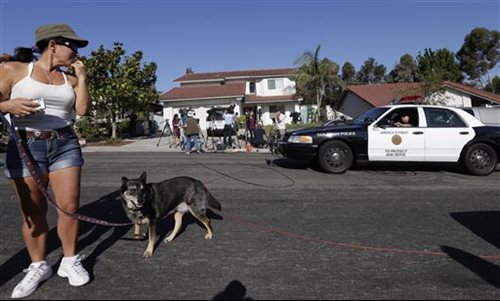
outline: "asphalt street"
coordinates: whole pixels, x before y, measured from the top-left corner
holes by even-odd
[[[55,275],[47,281],[30,297],[36,299],[213,299],[217,300],[276,299],[500,299],[500,209],[500,171],[485,177],[476,177],[460,173],[455,167],[418,165],[361,167],[341,175],[330,175],[318,171],[312,166],[285,160],[277,156],[262,152],[207,153],[187,155],[167,147],[156,147],[156,141],[111,149],[84,148],[85,164],[82,177],[81,213],[112,222],[128,222],[118,198],[121,176],[136,177],[145,170],[150,183],[177,176],[189,176],[202,180],[222,205],[222,211],[211,211],[214,239],[204,240],[205,229],[187,214],[184,218],[184,225],[176,239],[169,243],[161,241],[172,230],[173,218],[169,217],[159,224],[159,239],[152,258],[144,259],[142,255],[148,240],[132,240],[132,226],[108,227],[82,222],[78,245],[80,253],[85,254],[84,266],[91,272],[91,282],[83,287],[70,287],[66,280]],[[29,261],[20,232],[19,208],[14,192],[7,180],[2,177],[0,181],[0,299],[9,299],[13,288],[22,278]],[[49,234],[48,259],[54,270],[58,267],[62,252],[57,236],[55,207],[49,205]]]

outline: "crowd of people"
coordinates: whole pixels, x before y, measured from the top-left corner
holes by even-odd
[[[245,146],[247,150],[255,147],[259,148],[265,146],[269,139],[266,134],[260,115],[256,118],[256,113],[252,110],[245,111],[245,124],[238,124],[238,114],[234,112],[234,106],[230,106],[222,115],[224,125],[221,142],[223,149],[232,149],[236,148],[236,143],[242,143],[239,141],[244,140]],[[173,146],[182,150],[187,154],[194,152],[199,153],[203,151],[202,145],[207,142],[199,125],[199,120],[195,118],[195,112],[190,108],[180,108],[179,113],[175,113],[172,120],[172,126]],[[278,139],[284,135],[286,130],[285,118],[285,114],[278,110],[273,120],[274,126],[277,132]],[[238,128],[244,126],[245,130],[243,135],[238,135]]]

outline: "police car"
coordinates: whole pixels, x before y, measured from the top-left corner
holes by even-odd
[[[392,105],[373,108],[353,120],[311,128],[302,129],[287,133],[280,145],[280,152],[286,157],[299,160],[317,161],[323,170],[329,173],[343,173],[359,162],[456,162],[462,164],[471,173],[475,175],[488,175],[496,169],[500,155],[500,126],[487,126],[473,116],[462,109],[442,106],[418,105]],[[409,126],[400,127],[401,118],[406,115],[410,118]]]

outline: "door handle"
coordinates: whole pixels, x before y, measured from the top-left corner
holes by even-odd
[[[468,132],[459,132],[460,135],[467,135],[470,133]]]
[[[412,133],[415,135],[421,135],[424,133],[421,131],[416,131]]]

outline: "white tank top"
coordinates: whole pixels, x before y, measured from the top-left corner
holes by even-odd
[[[28,116],[20,117],[11,116],[12,123],[16,128],[25,129],[34,129],[45,130],[62,128],[73,123],[75,118],[74,103],[75,105],[75,94],[72,86],[67,79],[63,72],[63,76],[65,81],[63,85],[51,85],[36,81],[31,78],[33,67],[33,61],[28,66],[28,72],[27,76],[20,80],[12,87],[11,94],[11,99],[22,97],[34,99],[43,97],[47,108],[43,111],[39,111]]]

